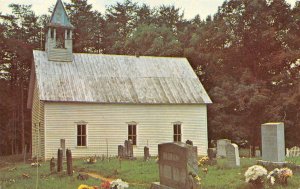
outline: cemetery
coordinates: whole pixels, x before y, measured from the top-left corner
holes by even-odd
[[[118,151],[118,156],[92,156],[88,158],[72,158],[72,150],[66,149],[64,153],[62,147],[57,150],[57,156],[48,161],[40,161],[35,160],[34,163],[27,162],[0,164],[0,186],[7,188],[18,188],[26,183],[27,188],[33,188],[36,184],[36,178],[39,177],[39,181],[43,188],[70,188],[87,189],[118,188],[126,188],[141,189],[145,188],[154,189],[185,189],[225,188],[256,188],[297,188],[300,184],[300,166],[299,147],[293,147],[290,149],[286,149],[287,153],[285,155],[284,144],[284,139],[277,137],[284,134],[284,125],[281,123],[269,123],[261,125],[262,133],[262,157],[245,157],[240,155],[238,146],[230,141],[222,139],[217,143],[217,147],[207,149],[207,156],[197,156],[197,147],[193,145],[192,141],[158,144],[158,156],[154,157],[149,154],[149,147],[144,146],[144,157],[136,157],[132,150],[132,140],[126,140],[123,145],[115,146]],[[222,149],[224,155],[218,156],[217,149]],[[4,162],[4,159],[0,159],[0,162]]]

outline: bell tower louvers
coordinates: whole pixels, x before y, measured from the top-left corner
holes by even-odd
[[[65,10],[65,9],[61,1],[62,0],[57,0],[57,2],[53,11],[49,24],[47,25],[48,31],[46,35],[46,44],[45,49],[47,53],[49,62],[50,61],[69,62],[72,62],[73,58],[72,41],[72,35],[74,27],[73,26],[70,22]]]

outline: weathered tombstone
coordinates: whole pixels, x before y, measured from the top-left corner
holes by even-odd
[[[215,148],[208,148],[207,152],[209,160],[210,159],[215,159],[217,154],[217,153]]]
[[[175,143],[166,143],[158,145],[159,165],[159,173],[160,183],[152,183],[151,188],[154,189],[185,189],[194,188],[195,181],[191,182],[191,175],[198,174],[197,153],[197,147],[185,144],[186,143],[177,142]]]
[[[145,146],[144,149],[144,161],[147,161],[150,157],[149,151],[149,147]]]
[[[129,141],[127,140],[125,140],[124,145],[124,157],[128,157],[129,153],[128,155],[128,145]]]
[[[217,153],[215,148],[208,148],[207,150],[208,160],[207,164],[210,165],[215,165],[217,164],[216,155]]]
[[[124,146],[120,145],[118,145],[118,157],[123,158],[124,156]]]
[[[262,161],[280,162],[284,162],[285,160],[285,145],[284,128],[284,124],[282,123],[264,123],[266,124],[262,124],[261,128],[262,144]]]
[[[67,173],[70,177],[71,176],[73,175],[72,160],[72,155],[71,150],[67,149],[66,151],[67,165]]]
[[[63,154],[62,149],[58,149],[57,160],[57,172],[61,172],[62,170],[63,156]]]
[[[128,142],[128,146],[127,150],[128,150],[127,154],[129,158],[132,158],[133,156],[133,147],[132,140],[129,140]]]
[[[289,157],[296,157],[300,156],[300,148],[296,146],[295,146],[288,150],[289,152]]]
[[[255,157],[261,157],[261,153],[259,147],[255,147]]]
[[[60,148],[62,149],[63,153],[63,157],[66,157],[65,151],[66,153],[65,149],[66,151],[65,146],[65,139],[60,139]]]
[[[55,167],[54,157],[52,157],[50,161],[50,173],[54,173],[55,169],[54,171]]]
[[[240,160],[238,146],[236,144],[232,143],[226,145],[226,157],[228,164],[229,167],[233,167],[240,166]]]
[[[220,157],[226,157],[226,148],[225,150],[226,145],[231,143],[231,141],[227,139],[219,139],[221,140],[217,140],[217,156]]]

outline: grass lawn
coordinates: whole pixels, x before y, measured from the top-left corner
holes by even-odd
[[[158,166],[153,158],[149,162],[144,162],[141,158],[135,161],[125,160],[120,161],[114,158],[109,161],[107,160],[101,161],[99,158],[96,164],[87,164],[81,159],[74,160],[73,165],[76,171],[71,178],[63,173],[59,175],[57,174],[49,175],[49,162],[44,162],[40,168],[39,166],[38,188],[43,189],[76,189],[81,184],[95,185],[99,186],[101,182],[99,179],[94,179],[90,177],[87,181],[83,181],[77,180],[78,171],[96,173],[103,176],[103,177],[115,179],[120,178],[129,183],[129,189],[142,189],[150,187],[151,182],[159,181]],[[217,165],[213,166],[204,166],[208,168],[208,174],[204,174],[201,167],[199,174],[202,180],[202,188],[215,189],[223,189],[227,188],[234,189],[252,189],[249,185],[244,182],[244,174],[248,167],[256,164],[256,159],[245,158],[241,158],[241,167],[232,169],[227,167],[225,159],[218,159]],[[10,164],[0,167],[0,189],[8,189],[12,188],[17,189],[32,189],[36,188],[36,180],[37,170],[28,164],[20,163],[13,164]],[[294,173],[293,177],[289,179],[288,186],[284,187],[276,186],[271,188],[277,189],[281,188],[288,189],[296,189],[300,187],[300,173]],[[298,164],[300,163],[300,158],[287,159]],[[29,178],[22,177],[22,174],[26,174],[30,176]],[[66,169],[66,165],[64,163],[64,169]]]

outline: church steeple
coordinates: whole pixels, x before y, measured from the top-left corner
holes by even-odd
[[[71,62],[72,60],[73,55],[72,48],[72,35],[74,27],[73,26],[70,22],[65,10],[65,9],[61,0],[57,0],[56,4],[51,17],[50,21],[47,26],[48,27],[48,31],[46,37],[46,46],[45,48],[48,55],[48,60],[53,61]]]

